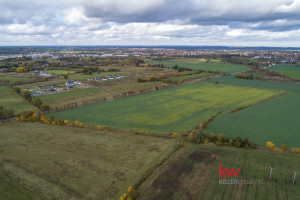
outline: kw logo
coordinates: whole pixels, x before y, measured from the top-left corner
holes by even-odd
[[[226,177],[225,170],[227,173],[228,177],[230,177],[232,173],[234,176],[235,177],[236,177],[238,173],[239,169],[238,167],[236,171],[235,172],[233,168],[231,168],[230,173],[227,168],[222,169],[221,166],[221,164],[219,164],[219,176],[220,178],[222,174],[226,179]]]

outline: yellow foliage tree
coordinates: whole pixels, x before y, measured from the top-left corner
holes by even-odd
[[[77,125],[78,127],[79,122],[77,119],[74,123],[76,127]]]
[[[81,128],[83,127],[83,123],[78,123],[78,127]]]
[[[177,137],[177,134],[176,133],[172,133],[172,137],[175,138]]]
[[[288,147],[284,144],[282,145],[281,146],[281,150],[286,150],[287,148]]]
[[[100,131],[101,131],[105,128],[104,127],[100,125],[96,127],[98,128],[97,129]]]
[[[20,121],[21,120],[22,121],[26,121],[26,118],[24,114],[22,114],[21,117]]]
[[[24,72],[25,68],[26,67],[18,67],[16,70],[16,72],[20,73]]]
[[[133,186],[129,186],[128,191],[129,192],[130,192],[134,189]]]
[[[40,120],[44,122],[46,119],[46,118],[43,114],[40,119]]]
[[[298,154],[300,152],[300,148],[294,148],[296,147],[292,148],[290,149],[292,150],[290,150],[292,154]]]
[[[275,148],[275,144],[270,141],[267,141],[266,146],[267,148],[271,150]]]
[[[35,113],[33,113],[32,116],[33,120],[38,120],[39,118],[37,114]]]

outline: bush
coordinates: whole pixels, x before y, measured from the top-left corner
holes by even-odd
[[[34,107],[35,106],[39,108],[40,108],[40,107],[42,104],[42,100],[38,97],[34,98],[33,97],[31,102],[33,103]]]
[[[271,150],[275,148],[275,144],[269,141],[267,141],[266,146],[267,148]]]
[[[282,151],[281,148],[275,147],[272,149],[274,152],[281,152]]]
[[[300,152],[300,148],[294,148],[296,147],[292,148],[290,149],[292,150],[290,150],[292,154],[298,154]]]
[[[40,108],[42,111],[46,111],[50,110],[50,106],[44,102],[44,103],[41,104]]]
[[[102,126],[97,126],[97,128],[100,132],[101,131],[105,128]]]
[[[281,150],[286,150],[287,148],[288,147],[284,144],[282,145],[281,146]]]
[[[218,142],[225,143],[223,142],[227,142],[228,138],[224,135],[226,134],[218,134],[217,138]]]

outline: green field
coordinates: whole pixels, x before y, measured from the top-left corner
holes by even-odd
[[[206,76],[209,76],[213,74],[211,73],[204,72],[202,73],[195,74],[180,76],[171,78],[172,81],[177,81],[182,80],[182,81],[190,79],[198,78]]]
[[[0,76],[0,80],[6,80],[10,82],[14,82],[21,81],[31,80],[31,78],[19,77],[5,76]]]
[[[100,90],[96,88],[91,88],[81,89],[73,88],[69,91],[55,94],[40,96],[41,100],[46,102],[47,103],[52,107],[65,105],[69,103],[73,103],[77,102],[80,103],[84,100],[90,100],[92,99],[113,96],[113,94]]]
[[[214,83],[217,81],[221,84],[231,85],[240,86],[252,87],[256,88],[273,89],[286,91],[295,92],[300,92],[300,84],[292,83],[286,83],[274,81],[251,80],[245,79],[235,78],[234,75],[231,75],[227,76],[222,76],[203,81],[206,82]]]
[[[95,129],[54,126],[37,123],[31,123],[13,122],[0,125],[0,199],[92,199],[118,199],[120,191],[122,193],[151,166],[174,147],[176,140],[136,135],[124,132],[100,132]]]
[[[73,121],[78,120],[90,124],[101,124],[105,126],[139,130],[147,130],[157,132],[179,132],[192,129],[200,124],[204,120],[221,111],[227,111],[268,98],[280,92],[257,89],[236,87],[198,82],[191,84],[185,85],[143,94],[135,96],[123,98],[117,100],[86,106],[65,111],[59,112],[53,114],[56,118],[63,119],[67,119]]]
[[[204,131],[219,133],[224,133],[231,137],[239,136],[244,138],[246,137],[258,144],[265,145],[266,141],[271,141],[279,146],[285,143],[289,147],[300,147],[300,111],[299,106],[300,98],[300,94],[294,93],[289,93],[265,102],[261,104],[230,114],[222,114],[209,124],[208,128]]]
[[[11,89],[8,87],[1,86],[0,89],[0,106],[1,106],[12,109],[15,111],[15,114],[18,114],[22,112],[23,111],[27,111],[31,110],[34,111],[38,111],[38,108],[37,108],[24,99],[23,97],[16,93]]]
[[[291,78],[300,80],[300,67],[296,67],[293,65],[277,65],[271,68],[271,69],[275,71],[277,71],[285,75],[286,76]]]
[[[52,73],[56,75],[70,74],[75,73],[75,71],[67,70],[46,70],[48,71],[44,71],[50,74]]]
[[[188,61],[184,60],[181,62],[163,61],[152,61],[149,63],[156,64],[162,64],[166,67],[170,67],[168,68],[175,66],[177,63],[178,67],[189,68],[193,70],[201,70],[210,71],[208,70],[223,72],[230,73],[242,71],[248,69],[248,67],[242,65],[232,64],[228,64],[230,63],[223,64],[218,62],[212,63],[192,63]]]
[[[300,160],[299,156],[271,152],[260,150],[248,150],[224,147],[224,148],[212,145],[191,145],[181,149],[158,170],[143,183],[139,190],[139,199],[144,200],[156,200],[160,199],[167,200],[175,199],[186,200],[200,200],[204,199],[227,200],[262,199],[266,200],[281,199],[299,199],[300,195],[300,179],[298,176],[296,185],[291,184],[294,173],[300,171]],[[236,179],[241,180],[245,180],[248,184],[219,184],[219,163],[223,169],[228,168],[240,169],[237,175]],[[269,176],[270,166],[275,169],[272,174],[272,179],[269,181]],[[229,181],[235,177],[231,176],[230,178],[223,178]],[[254,184],[249,184],[254,182],[253,180],[259,180]]]

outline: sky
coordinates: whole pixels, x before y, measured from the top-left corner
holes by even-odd
[[[300,47],[300,0],[0,0],[0,46],[37,45],[189,45],[200,46],[204,45],[217,46],[265,46],[288,47]]]

